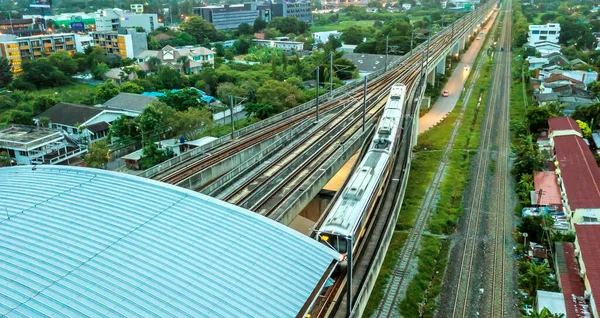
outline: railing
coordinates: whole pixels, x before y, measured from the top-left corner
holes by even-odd
[[[73,157],[87,152],[87,147],[82,147],[77,149],[76,149],[66,153],[50,159],[50,164],[54,164]]]

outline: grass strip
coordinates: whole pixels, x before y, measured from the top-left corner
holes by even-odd
[[[424,235],[421,241],[421,246],[418,254],[419,260],[418,273],[411,281],[407,289],[406,297],[399,305],[399,309],[404,317],[434,317],[437,306],[434,301],[436,297],[440,294],[443,277],[449,253],[450,245],[450,240],[437,237]]]
[[[391,239],[387,254],[380,270],[378,278],[373,288],[371,295],[363,313],[363,317],[370,317],[377,309],[383,296],[385,284],[388,282],[380,277],[389,277],[394,269],[397,260],[404,244],[408,236],[408,232],[400,231],[395,231]]]

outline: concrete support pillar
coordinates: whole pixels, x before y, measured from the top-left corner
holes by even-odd
[[[434,69],[427,74],[427,82],[432,85],[435,85],[435,78],[436,70]]]
[[[465,50],[466,46],[468,42],[468,35],[464,35],[462,38],[461,43],[461,48],[459,49],[464,50]]]
[[[436,67],[436,73],[443,74],[445,74],[446,66],[446,59],[444,56],[439,62]]]
[[[456,55],[460,53],[460,41],[457,41],[455,45],[453,47],[451,51],[452,56],[453,55]]]

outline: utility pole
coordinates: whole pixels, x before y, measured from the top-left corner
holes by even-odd
[[[10,23],[11,29],[11,33],[14,34],[13,24],[11,14],[11,10],[8,11],[8,12]]]
[[[388,56],[389,50],[388,46],[389,42],[389,35],[386,35],[386,48],[385,63],[384,72],[387,72],[388,60]]]
[[[231,134],[231,138],[233,141],[234,137],[234,132],[235,130],[233,116],[233,107],[234,109],[233,102],[233,95],[229,95],[230,103],[230,113],[231,111],[230,118],[232,131]]]
[[[413,48],[414,36],[414,25],[415,24],[411,23],[411,34],[410,51],[410,55],[411,57],[413,53],[412,52]]]
[[[316,70],[316,122],[320,121],[319,120],[319,67],[317,67]]]
[[[330,54],[330,90],[330,95],[331,99],[333,97],[332,93],[333,89],[333,51],[331,51]]]
[[[365,131],[366,119],[366,109],[367,85],[367,76],[365,76],[364,79],[363,99],[362,118],[362,128],[363,132]]]

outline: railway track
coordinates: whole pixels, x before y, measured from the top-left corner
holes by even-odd
[[[165,169],[152,177],[153,179],[173,184],[177,184],[202,170],[207,168],[240,151],[267,140],[292,127],[298,123],[315,115],[315,112],[313,108],[289,117],[285,120],[274,124],[249,134],[241,137],[214,150],[209,154],[205,154],[199,155]],[[381,87],[390,87],[380,84],[383,82],[389,82],[398,77],[399,72],[418,63],[422,54],[426,50],[423,46],[420,51],[414,54],[401,64],[405,67],[399,67],[394,71],[380,77],[368,84],[368,99],[375,95],[380,93]],[[432,43],[435,38],[434,46],[442,46],[452,40],[452,36],[464,32],[471,22],[467,16],[464,21],[457,23],[453,30],[448,27],[432,38]],[[344,100],[337,99],[320,105],[322,111],[324,112],[344,104]],[[347,94],[350,100],[362,100],[362,91],[356,88]],[[432,54],[427,59],[433,59]]]
[[[357,293],[363,289],[365,282],[365,278],[371,274],[370,269],[375,259],[376,252],[380,247],[383,242],[386,231],[386,227],[390,224],[390,219],[394,214],[390,205],[397,193],[386,193],[384,198],[380,199],[373,208],[376,212],[370,219],[371,224],[367,227],[367,232],[361,241],[359,241],[358,252],[354,259],[355,271],[352,279],[356,282],[353,286],[354,301],[356,301]],[[344,304],[346,299],[340,299],[344,295],[345,277],[336,280],[336,284],[326,293],[327,300],[330,304],[323,307],[319,307],[317,312],[313,313],[315,317],[341,317],[345,310]],[[403,83],[410,87],[409,91],[411,96],[408,103],[412,107],[405,107],[409,109],[405,114],[410,114],[409,119],[414,112],[412,103],[415,93],[414,89],[420,77],[421,73],[415,72],[415,77]],[[410,124],[404,126],[404,132],[399,143],[404,144],[403,148],[409,147],[407,142],[410,138],[410,134],[405,133],[412,128]],[[402,160],[403,164],[398,166],[394,166],[394,175],[399,175],[399,171],[406,169],[406,155]],[[389,181],[388,188],[398,189],[392,185],[398,186],[401,180],[395,178]],[[427,60],[436,60],[443,49],[433,51]],[[441,40],[441,46],[445,46],[444,40]],[[474,21],[475,17],[471,17],[470,21]],[[457,31],[456,35],[461,34]],[[408,120],[409,123],[413,121]]]
[[[506,222],[509,204],[507,203],[508,195],[507,175],[509,174],[509,160],[508,156],[509,150],[509,101],[508,99],[510,87],[510,49],[511,42],[510,37],[504,37],[509,39],[502,45],[505,45],[506,52],[501,52],[498,66],[503,73],[502,78],[503,93],[498,95],[497,103],[501,106],[500,126],[499,129],[498,167],[496,173],[496,178],[498,185],[498,189],[496,199],[496,207],[497,215],[495,225],[494,253],[492,269],[492,284],[489,302],[490,313],[491,317],[503,317],[507,316],[504,305],[505,301],[506,263],[507,226]],[[507,19],[504,26],[504,34],[511,35],[511,23],[510,18],[511,4],[509,0],[506,13]]]
[[[474,315],[468,310],[473,309],[468,302],[474,288],[471,284],[473,269],[473,264],[476,257],[482,256],[477,253],[480,241],[476,238],[481,237],[479,231],[481,217],[484,212],[482,207],[485,200],[485,192],[488,168],[494,146],[491,133],[495,131],[495,124],[500,124],[501,141],[507,138],[504,126],[508,127],[506,120],[508,109],[504,103],[500,104],[496,101],[504,101],[503,95],[507,92],[501,92],[502,81],[506,82],[502,76],[505,66],[498,63],[494,69],[494,77],[492,87],[489,94],[488,105],[485,122],[483,128],[484,135],[480,147],[480,154],[476,168],[474,190],[471,200],[464,246],[462,250],[459,268],[458,284],[455,295],[452,312],[452,317],[470,317]],[[496,229],[494,236],[493,252],[494,258],[494,266],[492,288],[489,299],[491,303],[491,317],[502,317],[504,309],[504,271],[498,273],[499,268],[504,269],[504,249],[505,225],[500,229]],[[500,35],[500,47],[507,49],[506,42],[510,43],[510,33],[505,32],[510,30],[510,15],[504,14],[503,31]],[[503,189],[497,184],[493,192],[497,194],[497,207],[506,206],[506,184],[503,182]],[[497,223],[504,225],[506,210],[499,210],[494,213],[490,213],[490,217],[496,217]],[[499,122],[495,122],[495,112],[500,112]],[[502,52],[497,53],[502,56],[508,53]],[[506,7],[510,9],[510,0]],[[502,217],[497,217],[499,211]],[[499,247],[503,251],[496,251]],[[502,146],[506,146],[503,142]]]
[[[420,245],[420,240],[424,230],[431,211],[433,207],[435,197],[442,180],[449,158],[450,153],[453,149],[455,140],[457,136],[467,104],[473,90],[474,83],[479,74],[483,60],[482,58],[476,67],[472,82],[463,99],[463,103],[458,117],[455,123],[449,139],[443,151],[443,156],[442,160],[436,169],[433,180],[426,190],[425,197],[421,205],[413,226],[403,247],[398,260],[390,277],[387,284],[382,301],[375,316],[378,317],[392,317],[396,311],[394,311],[400,299],[400,293],[406,283],[405,279],[411,263]]]

